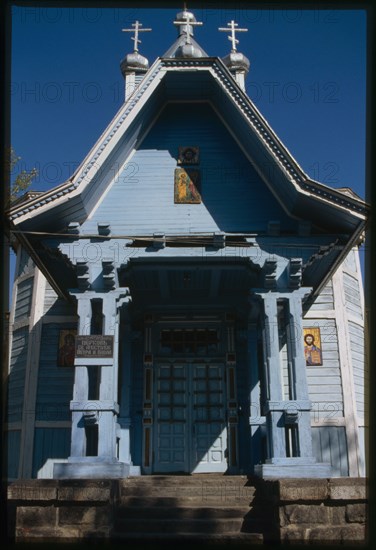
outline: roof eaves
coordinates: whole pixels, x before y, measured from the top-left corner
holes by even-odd
[[[52,202],[56,201],[65,195],[70,194],[77,190],[84,183],[88,184],[91,176],[90,172],[96,171],[98,167],[98,161],[102,154],[108,150],[108,146],[112,141],[112,139],[119,130],[140,101],[145,92],[160,71],[162,67],[159,57],[149,70],[133,93],[120,109],[87,155],[76,170],[69,180],[46,192],[41,196],[9,210],[9,218],[14,221],[22,216],[29,214],[35,210]]]

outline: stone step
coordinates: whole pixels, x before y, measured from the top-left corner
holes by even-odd
[[[256,490],[250,480],[245,476],[226,476],[213,474],[211,475],[177,475],[173,476],[165,475],[131,477],[120,481],[120,497],[116,511],[113,540],[126,541],[145,540],[149,543],[164,541],[174,542],[178,541],[216,543],[223,545],[227,543],[240,543],[249,544],[262,542],[264,523],[261,516],[251,507]]]
[[[202,485],[202,483],[215,485],[219,483],[242,485],[246,485],[247,484],[252,485],[247,476],[233,476],[218,474],[196,474],[192,475],[154,475],[132,476],[121,480],[121,484],[135,484],[158,485],[180,485],[191,486]]]
[[[140,542],[144,548],[153,548],[154,543],[159,546],[155,547],[159,549],[163,546],[171,547],[173,543],[180,544],[188,543],[190,549],[192,544],[207,545],[211,548],[220,547],[232,548],[245,547],[249,548],[254,544],[263,544],[264,539],[262,533],[212,533],[208,534],[202,533],[181,533],[177,534],[173,533],[148,532],[142,531],[143,532],[123,533],[114,531],[110,540],[116,542],[128,542],[137,543],[137,547]]]
[[[249,509],[252,504],[252,498],[238,498],[226,496],[227,497],[219,498],[217,494],[203,497],[202,495],[193,495],[189,496],[183,495],[176,495],[168,496],[148,493],[144,495],[140,495],[138,492],[133,494],[120,496],[119,505],[122,507],[130,506],[149,507],[191,507],[195,508],[208,506],[222,508],[222,507],[243,508]]]
[[[132,505],[128,503],[117,508],[117,516],[120,520],[121,518],[130,519],[162,519],[166,518],[173,519],[222,519],[239,518],[244,520],[250,514],[251,508],[243,506],[235,507],[222,506],[224,507],[202,506],[180,506],[170,502],[168,506],[167,504],[161,506],[159,502],[156,502],[152,505],[147,505],[140,500],[137,505]]]
[[[153,491],[141,493],[138,491],[131,491],[128,493],[120,495],[120,502],[125,502],[130,499],[140,498],[157,499],[170,499],[171,502],[179,503],[183,505],[186,503],[193,506],[201,506],[217,504],[221,506],[229,505],[230,504],[236,506],[250,506],[254,499],[253,495],[240,495],[220,494],[213,494],[211,495],[191,492],[189,493],[182,491],[174,493],[169,491],[165,491],[161,494],[156,491]]]
[[[245,520],[242,518],[212,518],[208,519],[186,518],[182,519],[164,518],[117,518],[115,522],[114,528],[116,532],[126,533],[141,532],[151,532],[163,534],[167,533],[172,534],[195,533],[199,534],[203,533],[210,534],[228,533],[255,532],[257,526],[254,522]]]
[[[152,496],[177,497],[187,497],[196,496],[202,499],[211,498],[216,498],[222,500],[252,499],[256,490],[254,486],[250,485],[246,485],[247,480],[242,481],[225,480],[221,479],[209,480],[201,479],[200,482],[183,479],[179,481],[168,479],[162,479],[147,481],[139,479],[127,480],[123,480],[120,485],[120,493],[121,497],[129,496],[133,495],[138,496],[147,495]]]

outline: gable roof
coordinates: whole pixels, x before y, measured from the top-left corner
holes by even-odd
[[[277,136],[251,100],[239,86],[221,59],[214,57],[190,58],[172,58],[184,37],[179,37],[163,57],[156,60],[133,93],[120,109],[71,178],[62,184],[24,203],[14,204],[9,213],[10,220],[17,225],[25,225],[25,230],[54,223],[57,231],[73,220],[83,223],[108,183],[100,179],[106,166],[111,162],[111,157],[121,144],[123,148],[122,159],[126,159],[150,126],[157,113],[167,101],[209,101],[265,182],[289,214],[303,219],[320,220],[324,230],[353,231],[366,219],[368,208],[364,201],[340,190],[336,190],[309,178]]]

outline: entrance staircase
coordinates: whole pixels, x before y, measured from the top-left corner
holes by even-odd
[[[198,542],[203,543],[246,545],[257,543],[263,544],[266,516],[262,505],[254,506],[256,489],[245,476],[232,476],[212,474],[199,474],[190,476],[179,475],[171,476],[161,475],[133,477],[121,481],[120,490],[120,500],[116,510],[114,528],[111,539],[115,541],[146,542],[155,543]]]

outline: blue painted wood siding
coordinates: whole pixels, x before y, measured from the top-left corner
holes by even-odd
[[[360,292],[357,275],[356,277],[348,273],[344,272],[343,274],[344,288],[344,296],[346,308],[348,314],[356,316],[362,319],[363,317]]]
[[[331,279],[327,284],[321,291],[319,295],[318,295],[313,303],[310,307],[310,311],[330,310],[334,308],[333,287]]]
[[[49,315],[57,315],[61,316],[68,315],[76,315],[76,309],[75,305],[68,301],[58,297],[56,293],[51,286],[47,280],[46,285],[44,303],[44,314]]]
[[[32,299],[33,286],[34,278],[30,277],[25,280],[18,283],[17,286],[16,299],[14,320],[17,321],[25,317],[28,317],[30,314]]]
[[[27,326],[14,331],[13,333],[9,376],[8,381],[8,422],[14,422],[21,421],[24,398],[25,376],[27,356],[29,329]]]
[[[316,427],[312,429],[313,452],[315,457],[318,462],[323,462],[330,463],[332,467],[332,473],[333,477],[349,476],[349,472],[347,454],[347,448],[345,427],[327,426],[323,427]]]
[[[323,366],[306,366],[309,396],[313,406],[313,410],[311,414],[312,422],[319,421],[331,421],[331,419],[343,416],[343,398],[337,333],[336,324],[334,319],[306,319],[304,322],[304,327],[319,327],[321,332],[321,342]]]
[[[360,421],[364,421],[365,416],[365,412],[368,407],[368,397],[365,391],[365,379],[368,380],[368,365],[365,365],[364,354],[364,331],[363,327],[350,320],[348,325],[350,341],[352,365],[353,371],[356,404],[358,417]]]
[[[358,255],[359,251],[355,248],[350,251],[342,265],[344,302],[347,315],[347,321],[350,353],[354,386],[357,419],[359,428],[360,462],[360,471],[364,476],[365,466],[364,460],[365,450],[365,431],[368,420],[367,415],[369,408],[369,400],[367,382],[369,379],[369,365],[366,360],[365,351],[365,333],[362,289],[362,275],[359,269]]]
[[[34,263],[25,250],[21,247],[20,248],[18,253],[19,257],[19,262],[18,271],[16,275],[17,277],[31,273],[34,268]]]
[[[221,230],[231,232],[249,232],[265,230],[269,220],[280,220],[282,230],[296,228],[296,222],[287,216],[275,198],[262,181],[229,132],[212,109],[209,104],[168,104],[146,137],[120,173],[91,218],[83,224],[83,231],[88,233],[97,232],[96,222],[109,222],[113,232],[127,235],[150,234],[156,231],[163,231],[170,234],[187,234],[197,232],[211,232]],[[178,146],[199,146],[202,198],[202,204],[174,204],[174,171],[177,166]]]
[[[347,256],[346,257],[343,263],[343,267],[347,270],[352,272],[355,273],[357,272],[357,268],[354,250],[351,250]]]
[[[71,418],[69,407],[69,403],[73,395],[73,385],[74,369],[70,367],[58,367],[57,363],[58,353],[59,331],[65,329],[74,328],[74,325],[54,324],[44,324],[42,329],[41,344],[41,352],[38,376],[36,420],[49,421],[55,421],[70,420]]]
[[[7,432],[7,457],[8,479],[16,479],[18,476],[19,461],[20,451],[20,446],[21,430],[11,430]],[[4,453],[2,456],[4,457]]]
[[[33,478],[37,477],[38,470],[43,466],[48,458],[67,458],[70,453],[70,428],[36,428],[34,438],[33,464],[32,473]]]

